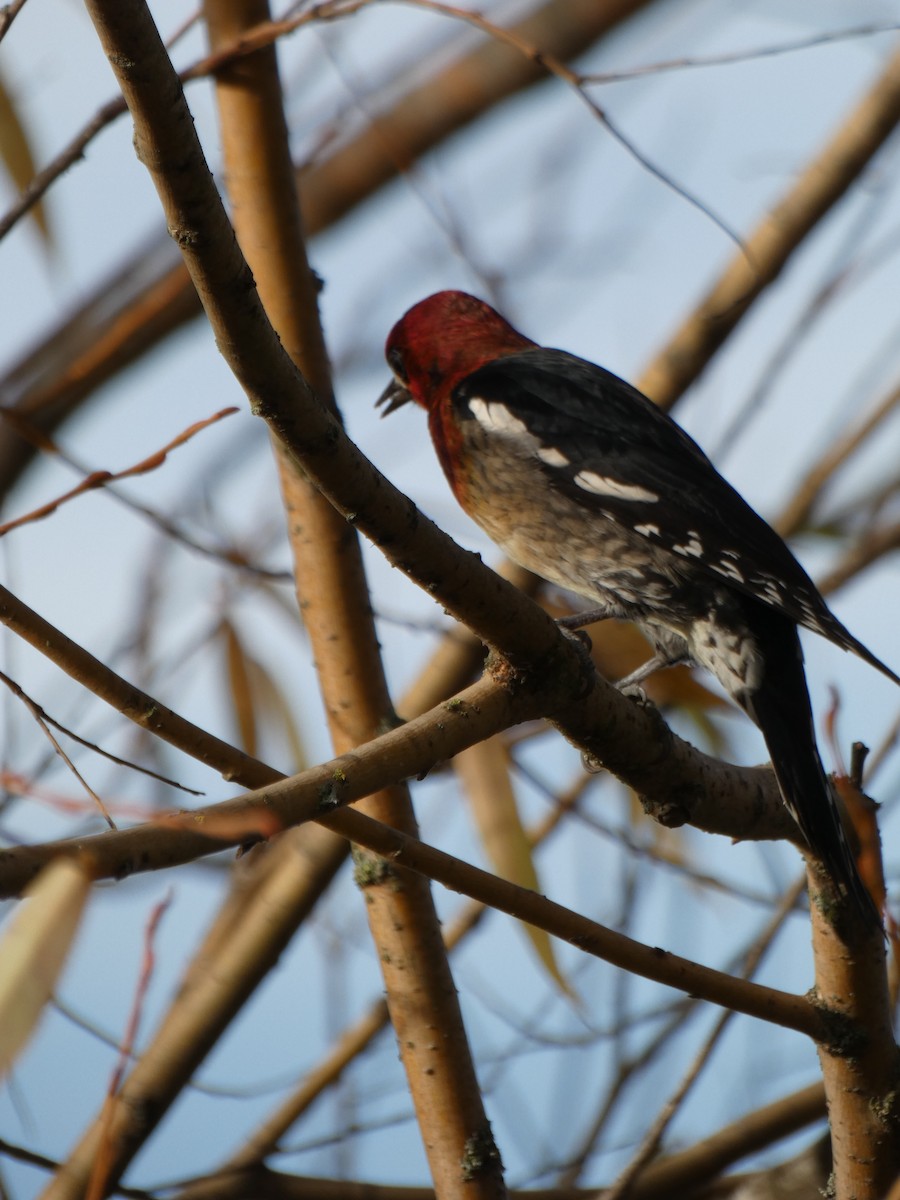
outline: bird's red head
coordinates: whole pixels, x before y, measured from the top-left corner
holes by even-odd
[[[408,310],[392,329],[387,339],[385,353],[395,378],[377,403],[385,405],[384,415],[412,400],[431,411],[449,397],[459,382],[489,361],[533,347],[534,343],[517,332],[488,304],[464,292],[447,290],[431,295]]]

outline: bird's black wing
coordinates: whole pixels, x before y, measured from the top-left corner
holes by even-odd
[[[584,506],[603,514],[690,563],[713,580],[728,582],[731,586],[857,654],[899,683],[899,678],[851,635],[830,611],[812,581],[782,539],[717,471],[702,450],[678,425],[635,388],[604,369],[562,351],[539,348],[496,359],[467,377],[456,389],[453,402],[464,408],[475,398],[488,405],[500,405],[525,427],[521,439],[533,439],[533,452],[553,485]]]

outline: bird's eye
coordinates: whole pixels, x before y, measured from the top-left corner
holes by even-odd
[[[389,365],[395,377],[404,384],[408,382],[408,376],[404,365],[403,356],[399,349],[395,347],[389,350],[386,357]]]

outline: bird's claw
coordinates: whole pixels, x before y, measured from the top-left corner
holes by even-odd
[[[648,696],[644,688],[637,684],[627,683],[624,686],[616,685],[621,694],[634,702],[641,707],[648,708],[655,707],[654,703]]]
[[[599,774],[603,772],[605,768],[601,761],[590,752],[586,750],[582,750],[581,755],[581,760],[582,766],[586,773],[593,774]]]

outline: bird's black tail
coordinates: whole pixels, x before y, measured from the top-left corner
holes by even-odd
[[[825,606],[823,600],[824,615],[816,614],[813,620],[804,619],[803,623],[845,650],[850,651],[875,668],[896,684],[900,685],[900,677],[889,667],[879,659],[844,626]]]
[[[759,687],[744,697],[744,707],[763,734],[783,799],[797,822],[813,853],[820,858],[830,877],[851,900],[868,926],[881,928],[881,916],[858,871],[853,853],[845,835],[834,790],[825,773],[818,751],[799,638],[793,622],[777,617],[766,622],[778,628],[768,628],[765,675]]]

